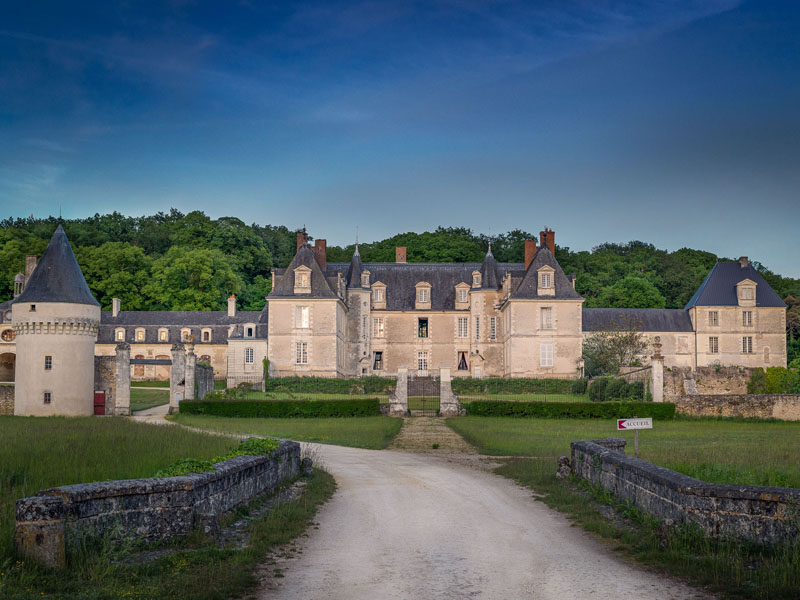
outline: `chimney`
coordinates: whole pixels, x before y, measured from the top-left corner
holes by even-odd
[[[297,232],[297,241],[296,250],[299,250],[303,245],[307,244],[308,240],[308,233],[304,230]]]
[[[540,232],[540,247],[547,247],[554,256],[555,254],[554,231],[550,230],[546,227],[544,231]]]
[[[407,247],[396,247],[396,263],[407,263]]]
[[[743,269],[747,268],[750,264],[749,260],[747,256],[741,256],[739,259],[739,263],[741,268]]]
[[[120,311],[121,307],[121,300],[118,298],[112,298],[112,315],[115,319],[117,317]]]
[[[573,289],[575,289],[576,283],[576,273],[572,273],[568,277],[571,283]]]
[[[228,300],[228,317],[232,317],[236,316],[236,296],[232,293]]]
[[[316,257],[318,263],[323,271],[325,271],[327,262],[326,255],[326,239],[316,239],[315,241],[314,250]]]
[[[525,270],[527,270],[530,265],[533,261],[538,250],[536,244],[535,240],[525,240],[524,244],[525,256]]]
[[[37,255],[26,255],[25,266],[25,283],[29,280],[37,264]]]

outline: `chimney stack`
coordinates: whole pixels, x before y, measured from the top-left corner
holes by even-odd
[[[308,233],[304,230],[297,232],[297,239],[296,250],[299,250],[303,245],[307,244],[308,240]]]
[[[407,247],[396,247],[396,263],[407,263]]]
[[[25,283],[29,280],[37,264],[37,255],[26,255],[25,266]]]
[[[228,317],[236,317],[236,296],[232,293],[228,300]]]
[[[555,254],[554,231],[550,230],[546,227],[544,231],[540,232],[540,248],[547,247],[554,256]]]
[[[573,289],[575,289],[576,283],[576,273],[573,273],[569,275],[568,278],[570,281]]]
[[[314,250],[316,257],[318,263],[323,271],[325,271],[327,262],[326,253],[326,239],[316,239],[315,241]]]
[[[525,240],[524,244],[525,260],[525,270],[527,270],[530,265],[533,261],[538,250],[536,244],[535,240]]]
[[[750,264],[749,260],[747,256],[741,256],[739,259],[739,263],[741,268],[743,269],[747,268]]]
[[[121,307],[121,300],[118,298],[112,298],[112,315],[115,319],[117,317],[120,311]]]

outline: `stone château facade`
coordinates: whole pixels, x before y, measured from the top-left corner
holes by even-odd
[[[599,331],[632,326],[650,337],[660,336],[665,366],[786,366],[785,305],[745,257],[734,263],[717,263],[684,309],[587,309],[574,287],[575,278],[564,273],[555,258],[554,232],[547,229],[540,234],[540,245],[526,241],[524,263],[497,263],[490,250],[481,263],[407,263],[405,248],[397,248],[395,263],[363,263],[357,248],[349,263],[327,263],[325,240],[310,245],[306,233],[298,233],[296,256],[286,269],[273,269],[273,288],[262,312],[237,311],[235,296],[229,299],[227,311],[124,311],[116,299],[112,310],[101,312],[87,287],[83,303],[68,301],[67,314],[54,302],[49,320],[30,321],[23,307],[37,303],[37,316],[45,317],[44,306],[27,297],[35,290],[47,289],[46,280],[58,283],[59,271],[47,266],[48,249],[37,267],[35,257],[28,257],[25,274],[15,279],[15,299],[0,305],[0,380],[39,379],[45,348],[27,344],[34,334],[65,331],[66,321],[85,323],[63,340],[91,340],[95,355],[113,355],[119,342],[130,344],[133,379],[169,379],[170,348],[177,342],[192,342],[198,359],[212,364],[216,376],[233,382],[261,380],[266,358],[272,376],[309,375],[333,377],[394,376],[404,367],[413,377],[448,368],[454,376],[493,377],[576,377],[582,373],[582,340]],[[76,272],[62,287],[86,285],[72,256]],[[69,245],[61,227],[50,244]],[[91,354],[82,350],[69,360],[90,358]],[[55,345],[56,337],[39,338]]]

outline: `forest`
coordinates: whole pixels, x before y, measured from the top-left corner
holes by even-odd
[[[261,310],[271,288],[270,269],[286,267],[295,253],[296,231],[281,225],[249,225],[234,217],[211,218],[198,210],[187,214],[174,209],[148,216],[128,217],[117,212],[61,221],[92,292],[105,309],[110,309],[112,297],[121,298],[124,310],[223,310],[228,294],[237,294],[242,310]],[[708,251],[684,248],[670,252],[639,240],[621,244],[608,242],[587,251],[556,245],[556,258],[566,273],[577,273],[576,288],[586,300],[585,307],[682,308],[717,261],[733,260],[738,257],[720,257]],[[395,246],[406,246],[409,262],[482,262],[487,250],[490,238],[464,227],[439,227],[432,232],[398,234],[387,239],[358,245],[364,262],[395,261]],[[29,217],[0,220],[0,302],[12,297],[14,276],[24,270],[25,254],[41,254],[60,220]],[[800,356],[800,279],[783,277],[755,260],[753,264],[788,305],[787,326],[790,359]],[[498,262],[523,262],[525,239],[537,239],[532,233],[517,229],[491,237],[492,251]],[[350,262],[355,245],[341,247],[328,245],[328,262]]]

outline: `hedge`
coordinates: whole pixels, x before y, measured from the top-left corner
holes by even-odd
[[[466,378],[456,377],[451,380],[451,388],[455,394],[500,394],[506,393],[511,394],[536,393],[543,394],[571,394],[575,380],[567,379],[501,378]]]
[[[381,414],[378,399],[359,399],[357,400],[310,401],[290,401],[228,400],[224,401],[214,400],[190,400],[180,402],[180,412],[186,414],[197,414],[214,416],[254,418],[306,418],[329,417],[354,417],[377,416]]]
[[[385,392],[396,387],[396,380],[389,378],[373,376],[354,379],[349,379],[318,377],[270,377],[265,380],[265,391],[287,391],[295,393],[323,393],[352,395],[357,394],[369,394]]]
[[[465,406],[468,415],[475,416],[518,417],[561,418],[629,418],[634,416],[661,419],[672,419],[675,414],[675,405],[671,403],[611,402],[598,403],[588,402],[514,402],[492,401],[473,401]]]

